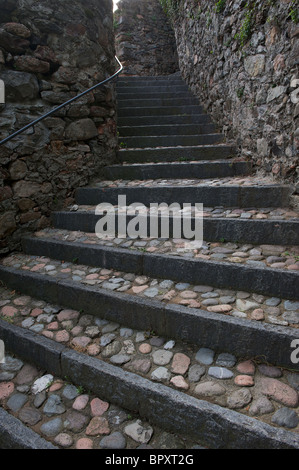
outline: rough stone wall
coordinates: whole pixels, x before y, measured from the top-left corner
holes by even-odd
[[[176,48],[175,36],[168,19],[161,6],[158,0],[121,0],[118,4],[118,9],[114,15],[115,19],[114,22],[116,37],[116,52],[119,58],[125,67],[124,74],[129,75],[165,75],[174,73],[179,70]]]
[[[0,140],[55,107],[108,77],[116,71],[113,23],[112,0],[51,0],[0,0],[0,78],[5,82],[6,94],[6,104],[0,107]],[[35,126],[35,132],[27,131],[0,148],[0,254],[19,247],[21,235],[25,232],[40,229],[49,224],[50,212],[72,203],[74,188],[88,184],[91,177],[99,173],[103,165],[114,161],[117,143],[115,117],[115,98],[114,85],[109,84],[94,91]]]
[[[298,181],[299,172],[298,161],[299,135],[299,77],[298,73],[299,51],[298,0],[258,0],[254,1],[230,0],[213,1],[177,0],[167,0],[167,4],[172,6],[172,21],[176,36],[181,73],[212,117],[220,126],[228,139],[237,143],[242,154],[252,160],[257,171],[272,174],[275,180]]]

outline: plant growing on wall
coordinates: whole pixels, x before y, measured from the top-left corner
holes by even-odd
[[[248,1],[245,6],[246,12],[244,19],[241,25],[240,32],[235,35],[235,39],[238,39],[240,43],[241,47],[244,47],[246,43],[250,38],[252,34],[253,31],[254,17],[255,2],[252,2]]]
[[[172,18],[175,15],[178,10],[181,0],[159,0],[162,7],[164,11],[168,16]]]
[[[289,16],[294,23],[297,24],[299,23],[299,16],[298,7],[297,9],[296,4],[298,4],[298,0],[293,0],[292,4],[291,4],[289,12]]]
[[[215,6],[216,12],[217,13],[222,13],[224,10],[226,6],[226,0],[220,0],[218,1],[217,1]]]

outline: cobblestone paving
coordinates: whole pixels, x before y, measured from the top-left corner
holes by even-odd
[[[107,180],[103,181],[95,181],[89,186],[102,187],[148,187],[171,186],[183,186],[181,187],[192,186],[197,187],[202,185],[211,187],[218,186],[257,186],[259,187],[273,185],[277,184],[271,176],[266,177],[262,176],[243,176],[241,177],[231,177],[207,179],[168,179],[132,180],[120,180],[122,179],[111,181]]]
[[[294,246],[262,245],[258,245],[224,242],[203,242],[201,248],[196,248],[196,242],[189,241],[185,239],[170,239],[148,238],[139,239],[119,238],[113,238],[99,239],[95,233],[86,233],[78,231],[71,232],[66,230],[49,228],[34,234],[38,238],[50,238],[53,240],[82,243],[88,245],[94,245],[94,244],[118,248],[133,249],[148,253],[167,254],[183,257],[190,259],[197,259],[236,263],[254,267],[266,267],[291,270],[299,270],[299,246]]]
[[[182,214],[194,216],[201,216],[205,218],[223,218],[236,219],[269,220],[288,220],[295,221],[299,219],[299,212],[289,208],[260,208],[256,209],[250,208],[230,208],[228,209],[222,206],[212,207],[204,207],[202,213],[194,207],[181,209],[178,214],[183,213]],[[95,213],[96,207],[91,205],[77,205],[75,204],[69,207],[69,211],[91,212]],[[153,207],[150,209],[140,205],[138,209],[141,214],[153,213],[157,212]],[[137,212],[128,206],[120,207],[118,212],[126,212],[130,215],[135,215]],[[164,212],[167,214],[168,209],[163,210],[161,207],[160,211],[162,216]],[[117,206],[114,206],[117,211]]]
[[[222,163],[237,163],[240,161],[244,162],[244,159],[235,157],[233,158],[228,159],[222,160],[224,159],[212,160],[199,160],[201,161],[195,160],[188,160],[188,162],[179,159],[176,161],[172,161],[168,162],[164,161],[160,162],[159,161],[155,162],[142,162],[137,163],[125,162],[122,163],[121,166],[138,167],[143,166],[141,167],[147,168],[147,166],[153,166],[151,165],[160,166],[165,165],[169,166],[173,165],[177,165],[179,164],[181,166],[193,164],[201,164]],[[111,165],[112,167],[115,165]]]
[[[262,358],[239,358],[227,353],[188,344],[168,338],[159,337],[152,331],[139,331],[96,317],[31,298],[1,287],[0,292],[1,317],[16,325],[21,326],[81,352],[133,372],[156,382],[160,382],[179,391],[261,420],[276,427],[281,427],[299,433],[299,372],[284,369],[263,363]],[[5,394],[11,390],[8,385],[14,377],[9,377],[10,370],[4,370],[0,376],[0,399],[6,399]],[[28,393],[18,389],[17,393]],[[55,400],[55,407],[61,403]]]
[[[209,312],[228,315],[238,318],[243,318],[252,321],[261,321],[277,325],[298,328],[299,322],[299,301],[293,301],[276,297],[268,297],[263,295],[239,291],[215,288],[211,286],[197,285],[169,280],[155,279],[130,273],[126,273],[108,269],[94,268],[87,266],[49,259],[44,257],[25,255],[21,253],[15,253],[2,260],[3,265],[38,273],[58,279],[69,279],[84,285],[89,285],[99,289],[104,289],[138,296],[149,299],[155,299],[165,303],[177,304],[196,309],[200,308]]]
[[[197,443],[189,440],[184,437],[174,435],[164,431],[146,421],[135,414],[115,406],[83,389],[80,384],[73,384],[52,375],[27,363],[14,356],[6,355],[6,362],[0,366],[0,406],[16,417],[27,426],[58,447],[64,449],[139,449],[145,448],[154,449],[190,449],[203,448]]]

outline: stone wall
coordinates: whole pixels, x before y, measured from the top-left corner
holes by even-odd
[[[119,58],[125,67],[124,74],[131,75],[165,75],[175,73],[178,69],[178,62],[174,32],[171,27],[169,21],[158,0],[121,0],[118,4],[118,9],[114,15],[115,19],[114,24],[116,36],[116,51]]]
[[[160,0],[170,12],[176,37],[181,72],[184,77],[207,111],[218,124],[228,139],[237,143],[241,154],[253,161],[256,170],[262,173],[272,174],[275,180],[298,181],[299,115],[299,24],[298,1],[290,0],[267,1],[263,0],[250,1],[234,0],[209,1],[181,0]]]
[[[0,108],[0,140],[50,110],[116,72],[113,25],[112,0],[53,0],[49,2],[45,0],[0,0],[0,77],[6,84],[6,104]],[[72,204],[74,188],[87,184],[92,176],[100,173],[103,165],[115,159],[117,142],[115,116],[115,98],[114,85],[110,84],[89,94],[35,126],[35,133],[31,130],[0,147],[0,254],[20,246],[20,237],[24,232],[41,229],[48,224],[51,211]]]

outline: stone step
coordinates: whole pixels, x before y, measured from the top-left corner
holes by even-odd
[[[145,76],[141,77],[119,77],[116,83],[117,87],[128,86],[135,86],[140,87],[153,86],[158,85],[156,86],[179,85],[186,85],[186,81],[185,83],[180,76],[174,77],[158,76],[154,77]]]
[[[248,174],[251,172],[251,163],[244,161],[208,161],[188,163],[183,162],[177,163],[157,164],[143,164],[121,165],[113,165],[105,167],[105,178],[112,180],[123,179],[127,180],[134,179],[141,180],[174,178],[179,174],[181,178],[213,178],[233,176]]]
[[[216,125],[209,123],[203,124],[187,124],[159,125],[119,126],[118,129],[120,137],[139,136],[176,136],[180,135],[185,136],[189,135],[206,134],[211,134],[215,133]]]
[[[127,205],[137,202],[146,206],[155,203],[157,204],[164,203],[168,204],[177,203],[183,207],[183,204],[202,204],[206,206],[217,206],[247,208],[278,207],[288,207],[292,191],[291,187],[287,185],[255,183],[256,179],[247,177],[248,184],[241,184],[237,178],[226,179],[215,181],[214,185],[209,184],[209,180],[195,180],[191,181],[185,180],[167,180],[160,182],[160,180],[153,180],[142,182],[138,182],[133,186],[122,181],[115,185],[108,182],[95,183],[93,187],[78,188],[75,193],[76,203],[80,205],[97,205],[101,203],[109,203],[116,206],[119,202],[119,195],[126,196],[126,201]]]
[[[238,361],[237,357],[196,348],[185,349],[185,345],[148,335],[146,331],[136,331],[113,324],[99,318],[93,320],[77,311],[64,310],[56,305],[54,309],[57,328],[52,334],[52,339],[43,335],[52,333],[44,324],[38,333],[32,329],[40,325],[38,321],[31,328],[17,326],[19,313],[13,318],[14,326],[0,319],[0,331],[10,352],[18,357],[10,359],[12,380],[4,398],[6,405],[18,405],[21,419],[24,414],[21,398],[30,402],[32,409],[37,409],[30,392],[25,395],[22,388],[16,399],[12,394],[13,386],[25,380],[29,388],[40,386],[40,379],[45,377],[49,380],[39,400],[43,402],[39,411],[51,411],[50,428],[55,416],[61,426],[59,430],[48,434],[48,439],[57,444],[78,440],[78,429],[83,431],[95,448],[103,448],[102,434],[110,434],[112,426],[119,425],[112,430],[122,433],[122,442],[131,439],[144,444],[149,443],[151,448],[160,448],[168,437],[168,447],[199,448],[198,444],[214,448],[298,448],[299,442],[296,430],[298,418],[296,398],[297,374],[250,361]],[[114,360],[122,354],[110,355],[117,346],[126,350],[125,364]],[[67,339],[62,320],[67,316],[74,327]],[[182,442],[180,436],[160,436],[156,424],[160,429],[182,434],[185,438]],[[70,409],[78,407],[83,399],[89,404],[84,409],[69,413]],[[73,349],[84,337],[87,348],[81,347],[80,353]],[[124,408],[134,413],[134,420],[128,423],[128,412],[115,407]],[[107,343],[105,330],[113,331]],[[101,350],[97,341],[105,341],[106,346]],[[63,438],[59,433],[63,424],[66,428]],[[76,328],[90,336],[84,336],[74,332]],[[43,369],[53,375],[51,379],[43,374]],[[26,297],[28,304],[34,303],[35,299]],[[135,413],[141,413],[143,422],[139,421]],[[23,324],[31,318],[23,316]],[[276,380],[268,376],[276,372]],[[59,377],[68,377],[68,383]],[[108,351],[108,358],[101,359]],[[44,303],[45,308],[54,308]],[[140,431],[136,434],[136,423]],[[274,393],[273,386],[279,387]],[[90,392],[82,392],[83,387]],[[55,395],[55,403],[50,398]],[[93,357],[100,350],[100,355]],[[24,359],[31,364],[24,364]],[[147,441],[142,440],[147,434]],[[245,388],[240,384],[246,382]],[[148,419],[151,425],[143,420]],[[270,424],[266,423],[270,416]],[[186,394],[187,387],[191,390]]]
[[[16,449],[54,450],[59,448],[49,442],[40,435],[24,424],[3,408],[1,406],[0,411],[0,448],[6,450]],[[13,396],[8,395],[8,400],[3,400],[3,402],[8,401],[13,399]],[[35,413],[31,411],[31,416],[37,416],[38,412]],[[14,382],[9,382],[8,386],[12,384]],[[22,415],[26,413],[25,409]],[[1,363],[0,365],[0,372],[1,370]],[[23,399],[25,401],[25,394]]]
[[[94,395],[91,391],[86,391],[80,383],[71,383],[60,375],[51,375],[53,365],[50,360],[43,363],[40,359],[33,356],[29,349],[35,347],[40,338],[35,333],[26,335],[27,331],[17,327],[16,339],[22,339],[26,342],[21,354],[28,357],[30,362],[24,361],[18,356],[12,357],[7,350],[6,359],[7,363],[0,367],[0,374],[10,376],[9,382],[2,384],[9,390],[5,393],[5,398],[1,400],[3,408],[0,408],[0,437],[1,449],[119,449],[138,449],[148,445],[148,449],[161,449],[166,442],[170,448],[175,448],[176,445],[191,449],[199,447],[197,442],[192,442],[184,436],[173,435],[156,426],[152,426],[137,414],[114,405],[109,394],[109,402],[103,399],[103,395]],[[43,352],[48,344],[43,341],[39,350]],[[60,348],[60,359],[61,363],[63,351],[66,352],[67,348]],[[59,343],[53,344],[59,356]],[[48,373],[44,372],[43,365],[48,369]],[[4,324],[3,331],[9,333]]]
[[[118,76],[117,79],[119,82],[126,81],[137,81],[148,80],[153,82],[158,80],[164,80],[168,81],[177,80],[181,80],[181,73],[178,71],[174,73],[169,75],[144,75],[142,76],[129,74],[131,75],[126,75],[125,73]]]
[[[182,115],[160,116],[143,116],[119,118],[117,122],[119,127],[128,126],[136,126],[134,127],[144,126],[172,125],[176,125],[183,124],[181,125],[192,124],[207,124],[211,122],[210,117],[206,114],[193,115]]]
[[[199,298],[215,298],[215,294],[221,295],[219,302],[229,302],[228,291],[208,289],[208,294],[199,294],[193,289],[205,292],[205,286],[192,286],[187,283],[180,283],[170,286],[171,281],[161,278],[144,278],[132,273],[104,269],[100,266],[93,268],[89,266],[63,262],[43,257],[16,254],[0,265],[0,279],[7,288],[27,296],[33,296],[45,302],[84,312],[83,314],[120,324],[138,331],[154,331],[156,335],[190,344],[197,348],[202,347],[232,354],[240,358],[262,357],[264,362],[278,366],[298,370],[298,366],[293,360],[293,342],[299,338],[299,332],[295,325],[287,326],[282,322],[275,324],[271,323],[272,315],[263,321],[256,321],[247,314],[261,304],[244,299],[244,294],[236,292],[236,304],[248,313],[235,312],[232,305],[219,303],[204,310],[200,305]],[[2,316],[12,321],[17,315],[15,307],[4,298],[4,305],[1,309]],[[22,307],[18,318],[23,327],[33,327],[32,317],[26,308]],[[37,325],[33,330],[41,332],[48,322],[44,316],[37,320],[42,326]],[[280,299],[285,310],[298,304],[289,300]],[[42,313],[38,310],[32,314]],[[27,323],[22,322],[28,318]]]
[[[268,220],[263,208],[257,212],[257,218],[253,218],[252,209],[229,209],[215,209],[215,213],[208,214],[213,211],[213,209],[204,207],[203,224],[203,240],[211,242],[223,242],[223,241],[241,244],[280,245],[280,246],[291,245],[298,245],[298,219],[272,215]],[[96,206],[78,206],[76,211],[56,211],[52,213],[52,222],[56,228],[91,233],[95,232],[96,223],[100,220],[101,216],[95,214]],[[125,217],[122,210],[121,214],[126,225],[137,216],[135,212],[133,215],[127,207],[127,214]],[[173,217],[170,211],[169,219],[169,238],[175,238]],[[158,215],[158,236],[161,236],[161,227],[163,212]],[[147,219],[147,236],[150,237],[150,213],[148,208]],[[196,220],[192,212],[190,224],[190,229],[194,231]],[[118,234],[118,221],[116,216],[116,234]],[[118,210],[115,205],[115,214],[118,215]],[[184,238],[184,233],[181,229],[181,237]],[[271,211],[275,214],[275,208]]]
[[[176,93],[185,92],[189,92],[190,90],[186,84],[178,85],[169,84],[167,85],[150,85],[146,86],[128,85],[117,85],[116,89],[118,96],[122,94],[131,93],[143,94],[144,96],[151,93],[167,93],[172,92],[172,94]]]
[[[204,113],[202,106],[191,104],[189,105],[184,102],[182,105],[177,105],[173,103],[173,100],[169,100],[170,102],[169,104],[162,107],[160,102],[157,106],[153,100],[148,100],[149,102],[143,105],[139,103],[133,107],[132,103],[126,103],[127,107],[118,107],[118,117],[151,116],[178,115],[196,115]]]
[[[294,287],[299,281],[299,264],[294,263],[284,268],[268,267],[266,259],[259,255],[247,256],[246,262],[242,251],[241,257],[231,255],[238,252],[238,248],[230,249],[218,243],[212,255],[201,257],[201,252],[199,248],[194,249],[192,243],[183,240],[177,249],[175,242],[156,239],[140,240],[133,245],[132,239],[126,238],[113,240],[111,236],[106,243],[97,238],[95,234],[91,237],[83,232],[76,232],[78,241],[68,241],[68,238],[75,238],[71,234],[65,235],[66,240],[54,232],[52,236],[40,237],[25,237],[22,243],[24,252],[30,255],[38,255],[70,262],[74,259],[80,264],[132,271],[139,274],[156,278],[161,277],[178,282],[206,285],[224,289],[232,289],[290,299],[299,299],[299,293]],[[284,252],[294,252],[295,260],[299,251],[298,247],[284,246]],[[263,248],[256,245],[252,248],[252,252],[262,252]],[[151,246],[156,246],[156,251],[150,250]],[[168,249],[163,247],[164,243],[168,245]],[[276,258],[286,259],[282,255]],[[150,244],[154,240],[156,244]],[[163,245],[159,251],[159,245]],[[195,256],[198,251],[199,257]]]
[[[163,114],[167,114],[164,110],[170,107],[179,107],[192,106],[197,101],[193,96],[188,97],[178,98],[174,97],[170,98],[158,98],[150,99],[152,98],[129,99],[118,99],[118,110],[128,109],[126,108],[133,109],[136,107],[145,109],[153,107],[157,107],[162,108],[161,110]],[[146,116],[146,113],[142,114]]]
[[[176,91],[178,92],[172,91],[164,91],[160,92],[159,90],[155,91],[150,91],[146,89],[140,92],[134,91],[130,92],[117,92],[117,99],[119,104],[123,101],[128,101],[128,102],[132,101],[141,100],[154,100],[158,99],[160,100],[171,99],[178,100],[176,99],[190,101],[192,98],[193,102],[198,102],[198,100],[190,91]]]
[[[124,162],[134,163],[138,162],[142,163],[151,162],[167,162],[200,160],[217,160],[234,157],[236,154],[236,150],[235,146],[226,144],[219,144],[217,145],[209,145],[181,147],[172,147],[141,149],[120,149],[118,155],[119,161]]]
[[[185,146],[208,145],[219,143],[223,141],[223,135],[219,133],[210,134],[192,135],[173,135],[151,136],[143,136],[121,137],[119,139],[119,143],[120,147],[124,146],[126,148],[148,148]]]
[[[18,401],[11,396],[14,384],[26,380],[30,389],[40,384],[40,379],[44,379],[43,370],[53,375],[39,399],[44,402],[39,410],[51,411],[52,418],[46,424],[49,440],[62,447],[76,443],[76,448],[86,447],[105,448],[103,435],[110,435],[114,443],[123,444],[113,448],[132,448],[203,449],[202,445],[209,448],[299,448],[299,439],[295,429],[298,421],[296,397],[297,375],[293,373],[249,361],[241,362],[234,356],[219,354],[216,360],[215,352],[201,349],[195,354],[189,348],[184,355],[173,341],[166,342],[163,338],[147,336],[146,332],[139,332],[97,319],[97,323],[86,323],[88,316],[80,316],[79,311],[67,311],[55,306],[58,332],[50,339],[33,331],[0,321],[0,331],[11,353],[18,356],[10,362],[21,370],[12,373],[12,381],[4,399],[6,403],[14,404]],[[91,346],[75,351],[75,341],[80,341],[79,335],[60,343],[65,332],[59,318],[68,315],[73,316],[69,323],[87,325],[86,332],[94,332],[92,336],[86,336]],[[117,354],[103,360],[101,356],[109,348],[114,350],[117,344],[128,352],[124,364],[115,361]],[[93,357],[95,349],[101,350],[95,340],[104,341],[108,336],[104,334],[105,328],[114,331],[110,343],[98,357]],[[20,403],[22,395],[36,411],[36,401],[30,393],[26,395],[21,391],[18,396]],[[146,352],[137,360],[135,348]],[[84,399],[87,404],[83,410],[79,406]],[[54,420],[60,424],[60,429],[54,429]],[[268,376],[276,372],[277,380]],[[185,394],[186,386],[190,387],[191,391]],[[240,381],[246,382],[246,386],[242,388]],[[24,414],[21,404],[20,414],[21,418]],[[68,377],[69,383],[59,377]],[[133,419],[126,410],[133,412]],[[167,367],[158,367],[161,362]],[[215,362],[216,367],[208,367]],[[225,387],[233,388],[233,393]],[[31,364],[23,364],[25,360]]]
[[[145,93],[149,91],[162,89],[168,90],[177,89],[185,91],[186,90],[190,90],[186,83],[182,80],[178,80],[168,81],[159,80],[153,81],[144,80],[139,82],[120,82],[116,84],[116,92],[124,92],[127,90],[131,91],[136,89],[142,91],[142,89]]]

